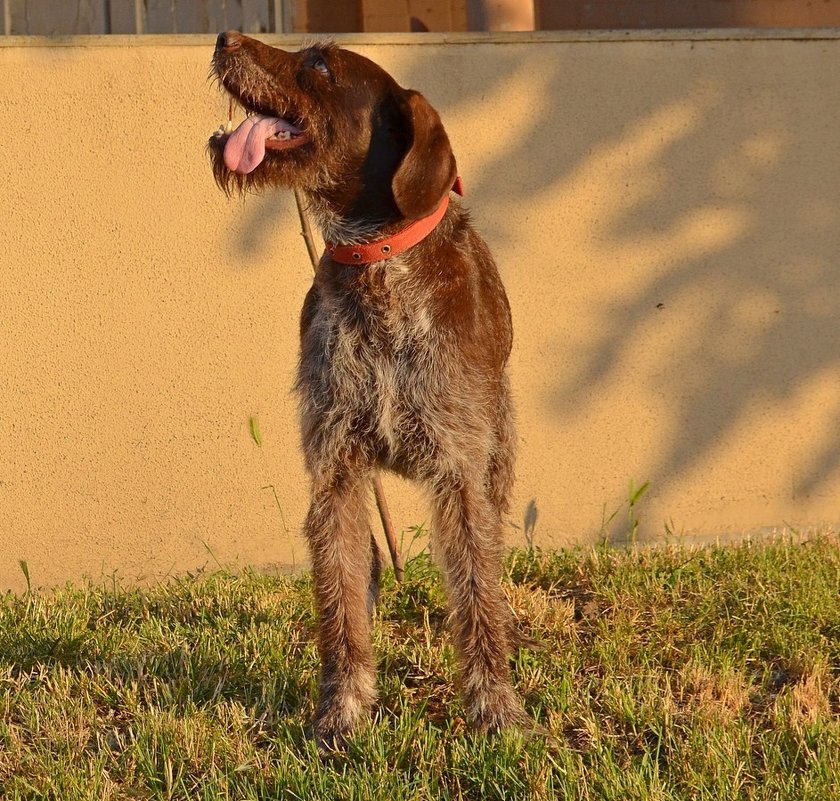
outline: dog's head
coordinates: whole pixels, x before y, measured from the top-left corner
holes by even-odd
[[[292,54],[232,31],[218,36],[212,69],[224,88],[247,112],[246,120],[234,130],[222,128],[209,141],[216,181],[225,191],[257,189],[267,186],[293,186],[328,198],[349,215],[359,213],[415,219],[431,213],[450,189],[456,176],[456,166],[447,135],[437,113],[421,94],[401,88],[388,73],[367,58],[331,44],[314,45]]]

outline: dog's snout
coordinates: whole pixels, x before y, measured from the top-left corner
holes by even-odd
[[[221,51],[227,49],[233,49],[239,47],[242,37],[241,33],[231,30],[230,31],[222,32],[218,34],[216,42],[216,50]]]

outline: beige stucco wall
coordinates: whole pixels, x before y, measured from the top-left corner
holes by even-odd
[[[840,515],[840,39],[830,31],[817,39],[706,35],[677,39],[656,35],[465,37],[352,37],[346,41],[431,98],[448,126],[475,219],[494,250],[509,291],[517,334],[512,362],[521,437],[518,479],[508,540],[523,545],[525,510],[536,505],[535,543],[544,546],[593,541],[606,519],[613,538],[626,535],[628,483],[651,483],[636,509],[640,538],[699,537],[793,525],[835,525]],[[213,37],[119,38],[60,41],[0,39],[0,107],[6,132],[0,154],[0,588],[24,586],[17,560],[26,560],[34,583],[44,585],[106,573],[133,580],[209,565],[300,565],[306,558],[300,530],[308,493],[298,448],[292,385],[298,311],[311,276],[290,194],[229,200],[214,188],[203,143],[226,114],[226,102],[207,79]],[[429,518],[422,496],[398,482],[386,484],[396,524],[404,529]],[[259,448],[248,429],[253,415],[264,439]]]

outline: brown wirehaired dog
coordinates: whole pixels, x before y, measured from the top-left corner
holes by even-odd
[[[290,54],[233,31],[219,35],[212,65],[221,84],[250,114],[235,131],[221,131],[210,140],[215,179],[226,192],[278,186],[302,189],[327,244],[301,315],[301,353],[297,383],[305,458],[312,480],[312,500],[305,527],[310,549],[319,622],[318,642],[322,665],[314,729],[321,748],[336,748],[375,702],[375,667],[366,602],[372,558],[366,499],[369,471],[381,466],[427,485],[434,505],[433,538],[447,577],[454,640],[462,665],[462,691],[469,721],[480,730],[493,731],[528,720],[509,680],[510,614],[501,591],[502,521],[512,484],[515,439],[506,366],[512,339],[510,310],[494,261],[459,202],[448,195],[456,182],[456,163],[439,116],[420,93],[402,88],[384,70],[362,56],[325,43]]]

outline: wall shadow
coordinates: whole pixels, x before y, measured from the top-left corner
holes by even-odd
[[[557,364],[557,377],[541,396],[518,401],[536,404],[560,423],[579,419],[580,408],[606,392],[617,398],[616,381],[657,400],[657,449],[635,477],[659,493],[736,440],[742,427],[765,415],[790,418],[781,447],[791,451],[791,497],[799,499],[827,492],[840,470],[840,325],[840,273],[837,269],[840,165],[836,143],[838,91],[820,83],[820,53],[797,42],[647,42],[493,46],[493,69],[486,69],[476,46],[452,45],[432,61],[422,47],[392,70],[401,85],[421,89],[438,109],[457,148],[468,155],[467,202],[500,259],[503,274],[527,272],[533,276],[530,305],[544,304],[555,283],[601,279],[599,292],[578,295],[580,305],[555,310],[572,328],[585,318],[592,336],[575,340],[563,335],[548,339],[543,357]],[[809,452],[799,454],[796,410],[824,398],[818,429],[803,433]],[[559,210],[548,229],[531,226],[529,208],[550,198]],[[240,233],[241,248],[261,239],[269,214],[256,211]],[[471,142],[458,126],[475,115],[494,129],[487,141]],[[452,76],[452,83],[441,84],[441,69]]]
[[[834,133],[837,120],[826,114],[832,89],[820,88],[817,64],[792,43],[778,43],[778,55],[748,42],[730,42],[698,53],[690,41],[659,44],[669,57],[652,57],[649,45],[590,45],[577,61],[573,44],[552,66],[547,59],[517,63],[516,53],[500,54],[497,85],[466,85],[466,93],[441,105],[443,119],[463,104],[494,98],[515,73],[532,70],[543,87],[543,103],[529,107],[527,126],[516,123],[518,144],[482,165],[481,175],[468,178],[498,247],[508,248],[533,236],[512,211],[552,192],[570,211],[569,219],[557,218],[555,230],[536,233],[560,244],[546,265],[524,258],[501,269],[535,272],[534,305],[545,301],[539,294],[541,283],[606,273],[603,296],[588,295],[588,307],[556,310],[575,326],[582,315],[593,320],[595,335],[569,349],[565,337],[547,355],[561,364],[576,365],[541,398],[546,408],[560,419],[574,419],[582,406],[613,387],[619,373],[661,401],[666,442],[641,479],[660,492],[676,477],[699,466],[760,414],[791,412],[784,447],[797,448],[795,410],[825,396],[820,433],[802,433],[814,447],[791,468],[791,496],[797,500],[825,492],[840,468],[840,405],[837,401],[840,370],[840,273],[837,266],[840,168]],[[566,269],[577,256],[563,252],[563,244],[585,243],[593,262]],[[736,73],[720,49],[742,48],[744,71]],[[685,61],[696,64],[692,80],[685,82]],[[644,352],[649,346],[661,355],[652,362]],[[418,64],[415,83],[422,84],[425,70]]]

